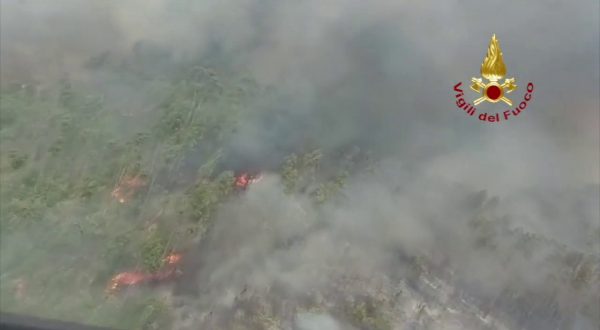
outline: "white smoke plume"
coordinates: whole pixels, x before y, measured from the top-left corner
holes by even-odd
[[[230,148],[250,159],[278,159],[312,144],[329,153],[353,144],[374,152],[380,162],[374,174],[364,173],[351,178],[340,200],[316,208],[305,195],[286,195],[277,175],[270,175],[243,196],[220,207],[214,229],[194,254],[194,272],[178,290],[183,309],[197,315],[179,320],[182,329],[194,322],[215,326],[235,316],[236,298],[244,289],[278,297],[274,301],[313,299],[319,291],[344,301],[337,288],[339,278],[349,274],[367,278],[410,278],[406,258],[427,257],[435,267],[449,267],[473,295],[493,299],[509,286],[533,292],[553,291],[541,279],[560,272],[549,259],[557,244],[582,253],[598,255],[600,177],[599,6],[595,0],[564,3],[543,1],[482,3],[477,1],[298,1],[242,0],[193,2],[184,0],[62,1],[5,0],[2,4],[1,50],[2,83],[55,81],[66,74],[110,90],[105,80],[111,71],[98,76],[84,67],[91,57],[106,53],[114,66],[144,46],[164,55],[165,63],[150,62],[157,67],[171,63],[190,63],[197,57],[211,57],[220,70],[248,73],[262,86],[276,87],[276,97],[254,100]],[[519,88],[512,97],[519,100],[529,80],[535,84],[534,99],[521,116],[497,124],[483,123],[456,108],[452,87],[477,75],[492,32],[498,36],[509,75],[516,77]],[[480,232],[469,223],[482,216],[508,231],[500,234],[492,250],[477,246]],[[523,257],[512,231],[534,234],[552,242]],[[579,307],[594,300],[586,296],[575,297],[557,288],[562,310],[577,315]],[[314,323],[336,330],[336,321],[307,317],[294,326],[303,329]],[[506,110],[481,104],[479,111],[500,112]],[[543,329],[543,322],[519,323],[532,329]],[[574,316],[568,327],[586,323]],[[286,316],[285,307],[273,313]],[[191,298],[179,291],[194,291]],[[357,286],[354,293],[370,290]],[[145,95],[131,91],[134,99]]]

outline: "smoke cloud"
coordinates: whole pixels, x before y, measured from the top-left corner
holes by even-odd
[[[594,299],[583,294],[576,298],[543,278],[561,272],[550,259],[560,245],[572,251],[599,256],[600,188],[599,5],[597,1],[555,2],[540,1],[483,3],[476,1],[360,1],[356,0],[306,1],[241,0],[196,2],[183,0],[77,1],[3,0],[0,59],[2,84],[37,82],[43,85],[67,75],[93,84],[103,91],[110,91],[113,71],[90,71],[89,60],[106,53],[108,65],[116,67],[137,52],[151,55],[149,65],[168,68],[205,58],[218,70],[244,73],[255,78],[262,87],[275,91],[246,105],[243,122],[227,149],[251,162],[269,166],[293,152],[319,147],[326,155],[353,145],[373,152],[378,162],[375,172],[352,176],[340,199],[316,208],[305,195],[286,195],[279,177],[272,173],[238,199],[220,207],[215,227],[187,261],[195,271],[174,291],[180,305],[179,328],[186,329],[198,324],[215,327],[230,325],[241,298],[265,295],[276,301],[292,301],[272,313],[285,318],[293,307],[310,305],[320,300],[339,301],[368,292],[374,286],[392,287],[399,279],[411,278],[411,258],[426,257],[433,268],[453,269],[457,287],[487,302],[498,298],[508,286],[522,292],[557,292],[567,327],[594,322],[577,316],[580,308]],[[456,108],[453,86],[461,80],[470,99],[476,96],[464,85],[477,76],[492,33],[498,36],[509,77],[515,76],[519,88],[511,96],[514,101],[522,98],[528,81],[536,85],[533,100],[521,115],[502,123],[483,123]],[[303,315],[291,326],[301,329],[348,329],[341,312],[333,316]],[[517,232],[538,235],[553,243],[536,247],[528,258],[520,254]],[[483,229],[472,224],[482,217],[507,232],[497,233],[490,249],[478,244]],[[129,89],[115,101],[141,105],[149,103],[146,93]],[[543,318],[527,321],[509,318],[509,328],[517,324],[532,329],[546,329]],[[503,112],[504,107],[481,104],[478,112]],[[348,283],[340,279],[352,275],[362,280]]]

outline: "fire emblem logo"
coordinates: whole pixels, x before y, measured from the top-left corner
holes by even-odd
[[[494,33],[491,39],[486,56],[481,66],[481,76],[490,82],[484,83],[481,78],[471,78],[472,84],[470,89],[483,95],[474,101],[474,105],[477,105],[484,101],[495,103],[502,101],[511,107],[513,102],[504,95],[512,92],[517,89],[514,78],[507,79],[500,85],[498,81],[502,79],[506,74],[506,67],[503,59],[503,55],[498,41]]]
[[[510,78],[502,80],[506,75],[506,66],[503,58],[503,54],[495,34],[493,34],[485,57],[481,66],[481,74],[482,78],[471,77],[471,89],[481,96],[473,101],[473,105],[467,102],[464,97],[464,93],[461,88],[462,82],[457,83],[454,87],[457,108],[465,111],[468,115],[473,116],[478,112],[475,107],[485,101],[494,104],[501,101],[512,108],[513,102],[506,96],[518,89],[515,78]],[[532,100],[534,88],[533,83],[529,82],[522,102],[516,107],[500,113],[490,113],[484,112],[479,114],[477,118],[482,121],[491,123],[503,121],[507,121],[509,118],[518,116],[521,112],[527,108],[528,102]]]

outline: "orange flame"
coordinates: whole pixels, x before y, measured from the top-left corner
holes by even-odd
[[[182,255],[177,253],[174,253],[167,256],[164,261],[169,265],[174,265],[178,264],[181,260],[182,259]]]
[[[143,178],[141,174],[134,176],[126,176],[122,178],[115,189],[111,192],[111,196],[120,203],[123,204],[129,201],[135,194],[138,190],[147,185],[147,182]]]
[[[109,285],[108,292],[114,292],[120,289],[121,287],[138,285],[149,280],[148,275],[140,272],[122,272],[113,277]]]
[[[262,175],[260,174],[252,175],[248,173],[244,172],[235,178],[235,186],[240,189],[247,189],[247,187],[251,184],[258,182],[262,179]]]
[[[164,260],[165,265],[160,269],[153,273],[146,273],[138,271],[129,271],[120,273],[113,277],[110,282],[107,289],[107,293],[114,293],[124,287],[136,286],[139,285],[152,282],[162,282],[171,279],[181,273],[176,266],[182,261],[182,255],[178,253],[174,253],[165,257]]]

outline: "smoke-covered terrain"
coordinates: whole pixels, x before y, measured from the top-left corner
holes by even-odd
[[[474,1],[245,0],[207,1],[175,0],[82,1],[2,0],[0,10],[0,310],[124,329],[285,329],[304,330],[367,329],[599,329],[600,321],[600,140],[599,3],[589,0],[572,2],[542,1],[485,3]],[[536,84],[533,100],[518,117],[499,123],[484,123],[456,108],[453,86],[477,75],[492,33],[498,36],[510,78],[514,76],[519,87],[510,97],[516,102],[523,96],[528,81]],[[126,283],[117,279],[122,274],[141,274],[154,280]],[[501,105],[480,104],[480,111],[503,112]],[[183,255],[174,273],[166,256]]]

